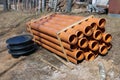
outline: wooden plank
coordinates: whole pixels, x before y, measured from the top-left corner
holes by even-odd
[[[64,46],[63,46],[60,38],[58,34],[57,35],[58,40],[60,43],[60,45],[65,56],[67,61],[69,62],[69,60],[66,53],[64,49]]]

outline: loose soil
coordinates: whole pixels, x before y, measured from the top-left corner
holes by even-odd
[[[100,80],[99,68],[98,63],[102,63],[104,65],[107,77],[106,80],[120,80],[120,68],[119,70],[120,64],[120,47],[119,49],[120,41],[120,18],[117,18],[111,17],[107,15],[103,15],[93,14],[97,17],[101,17],[106,18],[107,22],[106,27],[106,32],[111,33],[113,38],[112,43],[112,47],[111,49],[106,56],[98,56],[95,60],[90,62],[86,61],[85,60],[77,65],[70,63],[68,64],[74,66],[74,69],[71,70],[62,63],[56,58],[51,54],[54,54],[50,52],[43,48],[39,46],[39,49],[34,53],[28,56],[24,56],[17,59],[13,58],[8,52],[7,48],[6,47],[6,40],[11,37],[16,35],[27,34],[29,33],[26,30],[26,22],[34,18],[40,17],[42,14],[37,15],[33,14],[24,13],[12,11],[13,12],[0,12],[0,80]],[[43,62],[41,59],[47,60],[48,61],[59,68],[62,71],[57,70],[49,65]],[[73,14],[71,15],[88,16],[92,14],[84,13],[80,13],[78,14]],[[44,16],[46,14],[45,12]]]

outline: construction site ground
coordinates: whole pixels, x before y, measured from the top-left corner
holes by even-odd
[[[25,34],[29,32],[26,31],[26,22],[34,18],[37,18],[41,16],[41,15],[45,15],[48,13],[40,14],[38,15],[34,13],[35,14],[23,13],[15,11],[11,11],[9,12],[0,12],[0,80],[100,80],[99,68],[98,63],[103,63],[106,73],[106,80],[120,80],[120,37],[120,18],[116,18],[105,15],[101,14],[103,15],[93,14],[97,17],[101,17],[106,18],[107,22],[106,26],[105,27],[107,32],[111,34],[113,38],[112,43],[112,47],[111,49],[106,56],[98,56],[94,61],[90,61],[90,62],[84,60],[84,61],[76,65],[72,63],[69,63],[69,65],[74,66],[74,69],[71,70],[55,57],[51,54],[54,54],[50,52],[43,48],[39,46],[38,50],[32,54],[28,56],[23,56],[19,58],[16,59],[10,56],[12,55],[8,54],[8,51],[6,47],[6,40],[11,37],[17,35]],[[71,14],[73,15],[84,16],[88,16],[92,14],[88,13],[80,13],[78,14]],[[59,68],[58,69],[54,68],[41,60],[45,60],[49,62],[55,66]]]

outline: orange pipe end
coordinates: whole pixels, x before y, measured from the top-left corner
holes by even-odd
[[[69,33],[67,34],[71,33],[75,34],[78,38],[80,38],[84,36],[82,32],[83,31],[72,29],[74,28],[71,28],[65,31],[65,32]]]
[[[84,55],[85,55],[85,59],[88,61],[93,61],[95,58],[94,52],[93,54],[90,50],[89,52],[85,52]]]
[[[67,34],[66,32],[62,32],[61,34],[60,32],[60,36],[59,34],[60,38],[64,39],[70,43],[70,44],[75,45],[77,43],[78,39],[75,34]],[[65,36],[65,34],[66,34],[66,35]]]
[[[107,43],[110,43],[112,39],[112,38],[111,34],[105,33],[102,34],[103,38],[103,41]]]
[[[73,27],[76,31],[77,30],[82,31],[84,35],[89,36],[93,35],[92,34],[92,27],[85,24],[86,23],[82,24],[83,23],[80,24]]]
[[[78,46],[81,48],[86,48],[88,45],[88,41],[84,36],[82,39],[81,37],[78,41]]]
[[[91,42],[90,40],[88,44],[90,49],[94,51],[98,50],[99,49],[99,45],[97,41],[93,40],[91,40]]]
[[[106,20],[103,18],[91,18],[87,20],[95,22],[98,26],[100,28],[104,28],[106,23]]]
[[[78,58],[76,59],[80,61],[84,59],[84,52],[82,50],[78,50],[76,51],[77,53],[76,58]]]
[[[102,32],[99,30],[95,30],[93,33],[93,38],[96,40],[101,40],[102,38]]]
[[[97,27],[101,28],[104,28],[106,23],[106,20],[104,18],[100,18],[99,21],[99,26]]]
[[[99,52],[102,56],[103,55],[107,54],[108,50],[107,46],[103,44],[99,46]]]
[[[77,30],[75,34],[78,38],[79,39],[83,37],[84,35],[82,31]]]
[[[98,29],[96,28],[98,27],[96,23],[94,22],[92,22],[91,25],[93,31]]]
[[[85,26],[87,27],[82,29],[84,29],[83,32],[86,36],[91,36],[93,32],[92,29],[92,27],[90,26]]]
[[[98,27],[98,26],[95,22],[91,20],[92,21],[87,20],[86,22],[85,20],[85,24],[87,24],[92,27],[92,29],[93,31],[97,29]]]

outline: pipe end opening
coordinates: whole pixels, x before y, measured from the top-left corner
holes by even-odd
[[[102,28],[104,28],[106,21],[103,17],[102,19],[100,19],[99,23],[99,27]]]
[[[76,56],[77,60],[83,60],[84,58],[84,56],[83,51],[79,50],[81,51],[78,51]]]
[[[78,38],[80,38],[84,36],[82,32],[81,31],[77,31],[76,35],[77,35]]]
[[[76,35],[71,35],[69,38],[69,42],[72,44],[76,44],[77,43],[77,39]]]
[[[101,54],[104,55],[106,54],[108,50],[107,51],[107,46],[102,46],[101,50]]]
[[[88,43],[88,40],[86,38],[82,38],[80,41],[80,47],[83,48],[87,47]]]
[[[92,35],[92,27],[91,26],[87,26],[85,30],[85,34],[88,36]]]
[[[102,32],[98,30],[97,31],[96,33],[95,31],[95,37],[93,37],[97,40],[103,39],[102,38]]]
[[[95,59],[95,57],[93,53],[91,53],[90,55],[89,53],[87,60],[90,61],[91,61]]]
[[[93,31],[97,29],[97,24],[96,23],[92,23],[91,26]]]
[[[105,37],[105,42],[111,42],[112,38],[113,37],[109,34],[108,33]]]
[[[98,50],[99,46],[97,42],[95,41],[92,45],[92,49],[94,50]]]

